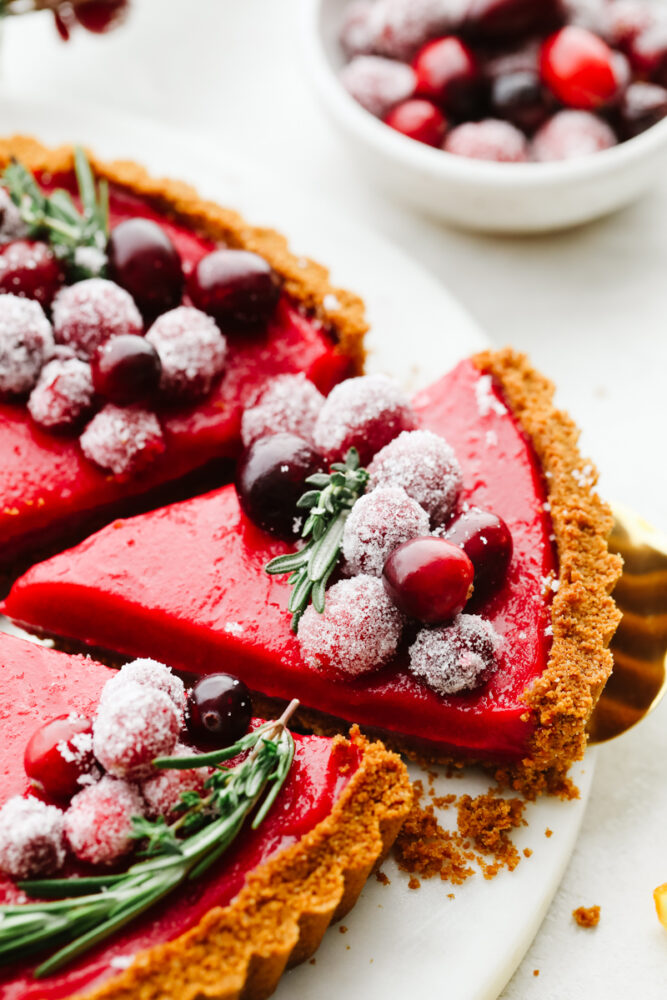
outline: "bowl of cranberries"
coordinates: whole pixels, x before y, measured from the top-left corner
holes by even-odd
[[[303,0],[305,47],[314,83],[328,111],[349,142],[349,148],[375,180],[428,214],[467,228],[504,232],[546,231],[581,224],[622,207],[641,195],[662,170],[667,146],[667,6],[655,0]]]

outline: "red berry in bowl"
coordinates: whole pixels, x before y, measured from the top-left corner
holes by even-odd
[[[476,59],[470,48],[457,37],[449,36],[428,43],[420,50],[413,64],[417,79],[417,94],[440,104],[447,113],[463,118],[475,115],[480,109],[482,93],[482,83]]]
[[[423,44],[429,40],[451,33],[460,27],[463,15],[463,3],[459,0],[375,0],[368,19],[369,28],[372,36],[372,50],[393,59],[409,61]]]
[[[581,157],[610,148],[616,144],[617,140],[615,134],[609,125],[596,115],[582,111],[561,111],[548,120],[535,136],[532,145],[532,154],[534,159],[539,162],[557,161]]]
[[[385,563],[382,578],[386,593],[404,614],[427,625],[442,624],[461,612],[470,595],[474,572],[473,563],[465,552],[458,546],[442,538],[427,536],[406,541],[393,551]]]
[[[74,0],[73,12],[76,19],[87,31],[98,34],[107,33],[120,25],[125,19],[129,11],[129,0]]]
[[[416,85],[416,76],[411,66],[389,59],[374,55],[354,57],[340,72],[340,81],[351,96],[363,107],[373,115],[382,118],[397,104],[413,96]]]
[[[491,105],[494,113],[497,117],[508,121],[523,132],[532,133],[549,117],[552,101],[542,82],[538,73],[527,70],[519,71],[497,76],[493,81],[491,87]]]
[[[641,75],[662,86],[667,86],[667,18],[663,18],[653,26],[638,34],[630,43],[628,47],[628,55],[634,69]]]
[[[322,469],[322,457],[303,439],[289,433],[279,433],[257,439],[242,455],[237,466],[236,487],[240,504],[245,514],[260,528],[285,538],[292,538],[299,533],[300,525],[296,503],[306,489],[305,481],[307,477]]]
[[[24,763],[26,774],[34,786],[47,797],[56,800],[67,800],[81,790],[86,781],[93,781],[96,768],[92,745],[92,723],[90,719],[74,714],[58,716],[47,722],[34,732],[25,748]]]
[[[627,88],[618,110],[619,128],[623,138],[629,139],[647,130],[667,116],[667,90],[659,85],[646,82],[634,82]]]
[[[398,105],[389,112],[385,119],[386,124],[407,137],[434,147],[440,147],[444,138],[447,125],[446,120],[441,111],[430,100],[412,99]]]
[[[122,222],[113,229],[110,235],[108,249],[110,273],[114,281],[130,293],[143,314],[151,318],[180,304],[184,283],[184,278],[180,256],[172,241],[158,224],[148,219],[132,218]]]
[[[465,24],[466,32],[480,39],[491,41],[506,39],[513,39],[520,35],[543,33],[554,28],[563,22],[565,14],[561,0],[469,0]]]
[[[44,307],[48,307],[65,280],[63,269],[46,243],[17,240],[0,248],[0,291],[13,294],[38,301]]]
[[[473,507],[455,519],[447,530],[444,537],[454,544],[460,546],[470,559],[474,567],[474,600],[487,596],[501,585],[505,580],[513,549],[512,536],[504,520],[490,511]]]
[[[241,328],[258,327],[268,322],[274,311],[280,296],[281,288],[279,277],[264,258],[252,252],[229,249],[221,249],[204,256],[193,270],[188,283],[188,291],[195,306],[215,319],[221,327]]]
[[[541,71],[543,80],[555,96],[568,107],[584,110],[592,110],[608,104],[618,95],[619,83],[613,52],[603,40],[584,28],[572,25],[562,29],[544,43],[541,56]]]
[[[112,338],[100,346],[93,356],[91,363],[93,383],[97,393],[104,398],[121,405],[136,403],[150,399],[157,391],[160,382],[161,370],[161,362],[156,350],[144,337],[131,334],[124,334]]]
[[[248,731],[252,715],[252,703],[248,689],[242,681],[226,673],[215,673],[201,678],[188,693],[186,712],[186,723],[188,734],[197,747],[222,748],[231,746]]]
[[[649,3],[644,0],[613,0],[606,5],[609,40],[613,45],[627,50],[637,36],[651,28],[656,24],[660,17],[656,3]]]
[[[519,163],[528,161],[528,143],[525,135],[511,123],[497,119],[486,119],[479,122],[467,122],[458,126],[449,133],[443,146],[444,150],[455,155],[476,159],[507,163]]]

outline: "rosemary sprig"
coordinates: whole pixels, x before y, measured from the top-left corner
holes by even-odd
[[[97,187],[86,154],[78,146],[73,157],[82,209],[78,210],[70,194],[63,189],[57,189],[48,195],[43,192],[35,178],[22,164],[14,159],[5,169],[2,180],[28,229],[29,236],[48,240],[54,252],[66,265],[70,279],[75,280],[106,274],[107,264],[106,252],[109,230],[108,184],[102,179]]]
[[[292,613],[292,631],[297,632],[299,621],[309,603],[320,613],[324,611],[326,585],[339,560],[344,526],[353,505],[364,492],[369,479],[369,473],[361,467],[357,450],[350,448],[343,463],[334,463],[329,474],[316,474],[306,478],[306,484],[316,488],[305,492],[297,503],[298,509],[310,511],[302,530],[301,537],[310,541],[297,552],[277,557],[269,562],[265,568],[269,575],[290,574],[289,581],[293,588],[287,609]]]
[[[259,804],[251,829],[260,826],[286,779],[294,756],[294,742],[286,724],[299,703],[294,700],[279,719],[268,722],[224,750],[188,758],[160,758],[154,762],[160,768],[217,767],[205,784],[205,795],[190,790],[182,795],[181,813],[175,821],[134,819],[134,836],[144,844],[144,859],[132,865],[125,873],[95,876],[87,878],[30,880],[18,884],[28,895],[48,902],[0,906],[0,963],[17,961],[53,947],[57,951],[34,971],[37,979],[54,973],[167,896],[186,881],[199,878],[216,862],[237,836],[250,812]],[[242,762],[229,769],[219,765],[247,750],[251,751]]]

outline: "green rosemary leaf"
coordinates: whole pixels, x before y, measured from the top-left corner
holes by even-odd
[[[293,613],[305,609],[308,603],[312,586],[312,582],[309,578],[308,574],[304,572],[303,576],[293,589],[288,604],[288,611]]]
[[[298,569],[307,564],[309,556],[306,548],[297,552],[279,556],[270,561],[266,567],[266,572],[273,575],[288,573]]]
[[[316,487],[318,491],[320,491],[328,486],[330,482],[330,475],[321,473],[316,473],[306,478],[305,483]]]
[[[325,535],[313,551],[308,568],[308,578],[314,582],[320,579],[332,566],[338,560],[345,524],[349,511],[341,511],[331,523]]]
[[[308,491],[301,496],[296,505],[298,509],[309,509],[315,506],[318,502],[320,494],[319,490],[311,490],[313,491]]]
[[[144,817],[133,817],[131,835],[133,839],[145,841],[140,855],[147,857],[165,853],[180,854],[181,849],[174,831],[168,826],[163,816],[153,821],[149,820]]]

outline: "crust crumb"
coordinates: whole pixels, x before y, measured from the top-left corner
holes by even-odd
[[[533,855],[533,850],[529,848],[524,848],[523,851],[524,857],[529,858]]]
[[[547,827],[545,831],[545,837],[549,838],[553,835],[553,831],[549,828]]]
[[[348,932],[348,927],[345,925],[340,925],[339,928],[339,932],[340,934],[344,934]]]
[[[376,872],[376,880],[381,884],[385,886],[391,884],[389,877],[381,869]]]
[[[496,860],[492,865],[483,865],[483,871],[486,878],[491,878],[504,866],[513,872],[520,860],[519,852],[508,836],[510,831],[522,825],[525,802],[519,798],[505,799],[491,790],[487,794],[478,796],[473,799],[469,796],[462,796],[458,805],[458,825],[460,833],[473,841],[478,850],[493,855]]]
[[[533,975],[534,977],[538,977],[540,975],[540,971],[539,969],[535,969],[534,971],[533,969]]]
[[[572,914],[575,921],[580,927],[590,929],[595,927],[599,924],[600,916],[600,905],[595,905],[590,907],[580,907],[574,910]]]
[[[409,889],[414,890],[418,889],[422,886],[420,881],[416,876],[412,876],[409,881],[408,885]]]

